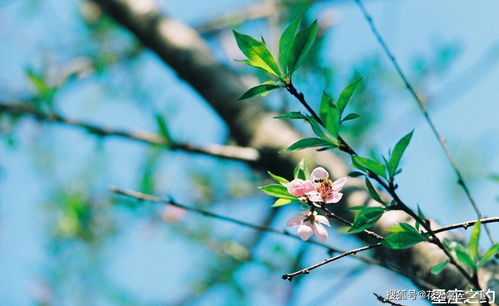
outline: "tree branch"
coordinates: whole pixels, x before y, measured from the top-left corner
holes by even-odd
[[[375,25],[373,19],[366,9],[362,1],[363,0],[355,0],[355,2],[361,11],[362,15],[369,25],[371,31],[401,78],[405,86],[418,105],[432,132],[438,141],[457,177],[458,183],[462,188],[476,213],[478,218],[482,218],[483,216],[478,207],[472,195],[468,186],[465,182],[464,178],[445,141],[436,127],[430,116],[425,104],[416,92],[416,91],[409,81],[407,77],[402,70],[399,64]],[[489,228],[485,225],[485,227],[488,237],[492,244],[496,243]]]
[[[232,135],[239,145],[255,147],[261,152],[265,152],[257,166],[260,170],[269,170],[280,175],[291,177],[294,167],[305,155],[316,163],[330,169],[334,169],[333,177],[337,178],[347,175],[348,167],[342,160],[331,154],[311,150],[281,154],[276,153],[303,137],[284,122],[272,118],[277,114],[268,111],[262,104],[260,99],[255,99],[250,103],[240,103],[236,99],[249,88],[240,76],[216,61],[206,44],[194,30],[181,23],[161,14],[155,9],[142,10],[130,0],[94,0],[110,15],[135,35],[137,39],[154,52],[177,72],[180,78],[190,84],[213,108],[226,123]],[[466,285],[466,280],[453,269],[447,268],[437,276],[430,274],[430,269],[441,261],[443,255],[440,250],[431,244],[419,244],[409,249],[386,252],[383,247],[376,249],[376,255],[382,262],[394,264],[404,271],[415,275],[438,288],[448,289],[461,288]],[[353,218],[353,212],[347,208],[371,201],[361,179],[350,179],[344,190],[344,195],[341,205],[335,205],[333,211],[337,214]],[[385,229],[407,220],[406,213],[391,211],[384,214],[372,229],[379,233],[385,233]],[[497,264],[491,262],[480,276],[480,282],[485,284],[492,280],[499,269]],[[447,232],[440,234],[450,239],[457,240],[457,236],[450,236]]]
[[[0,103],[0,113],[7,113],[13,115],[30,116],[39,121],[57,123],[75,127],[103,137],[117,137],[163,147],[166,150],[175,150],[206,155],[221,158],[242,161],[250,163],[256,163],[261,156],[257,149],[215,144],[200,146],[187,143],[177,142],[170,141],[160,135],[144,131],[129,131],[118,129],[110,128],[65,117],[53,112],[49,114],[44,113],[25,103],[20,104],[8,103]]]
[[[232,223],[259,231],[264,232],[269,232],[293,238],[302,241],[298,235],[292,234],[287,231],[277,229],[264,225],[259,225],[214,213],[206,210],[178,203],[171,198],[167,200],[151,195],[131,190],[127,190],[112,186],[108,189],[115,194],[124,196],[138,200],[170,205],[190,211],[212,218]],[[425,288],[435,288],[433,285],[423,280],[384,262],[368,257],[357,255],[348,250],[348,252],[314,240],[308,240],[303,242],[305,243],[314,244],[325,248],[332,253],[347,253],[367,263],[377,265],[402,275],[412,280],[416,284]]]

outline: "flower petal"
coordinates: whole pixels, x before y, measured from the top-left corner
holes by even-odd
[[[315,191],[311,191],[313,192],[309,192],[306,194],[309,200],[313,202],[322,202],[323,200],[319,192]]]
[[[312,230],[313,232],[317,237],[320,242],[322,242],[326,241],[328,237],[328,233],[326,229],[322,224],[318,223],[314,223],[313,225],[312,223]]]
[[[337,192],[336,192],[327,198],[325,202],[329,204],[332,203],[336,203],[340,201],[342,199],[343,193]]]
[[[309,239],[312,236],[313,232],[311,225],[309,225],[305,223],[304,223],[298,227],[297,233],[302,240],[305,241]]]
[[[316,190],[316,188],[314,184],[310,181],[306,180],[308,181],[305,181],[303,185],[303,189],[305,193],[311,192]]]
[[[323,224],[328,225],[326,226],[330,226],[329,220],[324,216],[320,215],[316,215],[318,216],[315,216],[316,220]]]
[[[333,182],[332,190],[336,192],[341,190],[347,181],[347,177],[343,177]]]
[[[286,184],[287,190],[290,194],[295,196],[299,197],[304,195],[303,189],[302,185],[303,186],[304,181],[300,179],[294,179],[294,180]]]
[[[323,178],[327,178],[329,177],[329,173],[323,168],[321,167],[317,167],[312,171],[311,176],[312,181],[314,181],[317,179]]]
[[[287,224],[286,222],[286,227],[294,227],[298,226],[302,224],[305,217],[301,215],[294,215],[288,219]]]

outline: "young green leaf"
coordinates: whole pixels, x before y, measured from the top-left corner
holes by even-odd
[[[401,158],[409,143],[412,137],[414,130],[409,133],[401,138],[395,146],[388,163],[388,171],[391,178],[393,178],[396,174],[397,169]]]
[[[316,119],[311,116],[308,116],[307,119],[311,126],[314,132],[318,137],[323,139],[327,139],[327,137],[323,130],[323,129],[317,121]]]
[[[366,207],[359,211],[356,215],[352,226],[349,230],[349,232],[354,233],[360,232],[370,227],[376,223],[383,214],[385,210],[381,207]]]
[[[320,111],[319,114],[320,117],[323,122],[327,122],[327,117],[329,110],[332,106],[334,103],[334,102],[331,96],[325,92],[324,91],[321,99],[319,111]]]
[[[325,122],[327,131],[335,138],[338,138],[339,134],[340,124],[340,114],[337,105],[332,101],[331,100],[330,106],[327,113]]]
[[[288,75],[291,76],[296,69],[300,66],[306,57],[314,42],[316,37],[318,27],[317,25],[317,21],[314,21],[312,24],[297,33],[292,42],[290,47],[289,52],[287,59]]]
[[[484,265],[487,260],[488,260],[493,256],[499,253],[499,243],[495,243],[495,244],[491,246],[491,247],[483,256],[480,260],[478,264],[478,266],[480,266]]]
[[[305,138],[296,142],[289,147],[285,150],[283,151],[290,151],[303,149],[313,147],[334,147],[335,145],[331,142],[330,141],[318,138]]]
[[[162,115],[156,112],[155,117],[158,128],[159,133],[165,140],[168,147],[172,145],[173,143],[173,141],[167,125],[166,121]]]
[[[474,226],[471,235],[470,241],[468,245],[467,252],[470,256],[473,262],[476,263],[478,260],[478,251],[480,234],[481,222],[479,221],[474,224]]]
[[[426,220],[426,218],[419,206],[418,204],[417,207],[419,219],[420,217],[422,220]],[[416,221],[415,227],[418,232],[420,227],[420,222]]]
[[[341,122],[345,122],[346,121],[355,119],[360,117],[360,114],[356,113],[351,113],[349,114],[342,119]]]
[[[293,200],[284,198],[281,198],[277,199],[271,207],[278,207],[286,205],[294,202]]]
[[[288,113],[274,117],[274,118],[279,119],[302,119],[307,120],[308,117],[300,112],[288,112]]]
[[[254,87],[246,91],[239,99],[240,100],[244,100],[259,95],[264,95],[268,94],[271,90],[281,87],[282,87],[282,85],[276,82],[270,81],[268,81]]]
[[[376,174],[382,177],[386,178],[386,170],[384,165],[374,160],[354,155],[352,157],[355,162],[363,168],[359,169],[362,170],[367,169]],[[354,162],[354,166],[356,165]]]
[[[358,171],[351,171],[348,175],[348,176],[353,177],[359,177],[365,175],[365,173]]]
[[[424,236],[416,232],[412,231],[399,231],[401,232],[396,232],[390,235],[383,240],[382,243],[384,246],[395,249],[401,249],[410,247],[418,243],[427,240]]]
[[[284,184],[286,184],[290,182],[287,179],[280,176],[274,174],[269,171],[266,172],[273,178],[273,179],[279,183]]]
[[[449,262],[449,259],[446,259],[445,261],[433,267],[430,271],[432,274],[436,275],[440,273],[445,267]]]
[[[367,187],[369,193],[373,199],[382,204],[386,206],[386,204],[381,198],[377,192],[374,187],[371,183],[368,177],[366,175],[365,179],[365,183]]]
[[[338,103],[337,103],[340,114],[341,115],[346,107],[359,83],[360,83],[361,79],[359,79],[350,83],[341,93],[338,99]]]
[[[270,184],[272,185],[262,186],[264,187],[259,187],[261,190],[269,195],[276,197],[294,200],[297,200],[297,197],[293,196],[289,194],[286,187],[280,184]]]
[[[298,16],[284,31],[281,36],[279,43],[279,61],[281,68],[286,76],[290,75],[289,74],[288,67],[288,60],[293,41],[295,39],[296,33],[298,28],[301,23],[301,16]]]
[[[301,160],[295,168],[294,171],[294,178],[296,179],[300,179],[305,180],[308,178],[309,172],[308,168],[305,163],[305,161],[306,160],[302,159]]]
[[[413,232],[417,234],[418,234],[418,232],[415,228],[410,225],[406,223],[398,223],[400,224],[396,226],[388,229],[386,230],[393,233],[402,232]]]
[[[242,53],[248,57],[248,60],[243,60],[239,61],[254,67],[261,69],[279,78],[281,77],[281,74],[279,68],[272,55],[265,44],[261,42],[250,36],[233,31],[237,44]]]
[[[474,271],[476,270],[476,266],[475,263],[462,245],[458,244],[454,249],[455,252],[458,260],[469,268]]]

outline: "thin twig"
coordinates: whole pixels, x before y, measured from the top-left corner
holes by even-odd
[[[319,263],[310,266],[295,272],[282,275],[283,279],[292,280],[293,277],[300,274],[309,274],[311,270],[315,269],[321,266],[326,264],[337,260],[346,256],[369,250],[375,248],[382,246],[381,242],[375,244],[361,247],[351,250],[327,259]],[[494,218],[487,218],[459,223],[446,226],[438,228],[432,231],[433,234],[452,230],[460,228],[466,228],[479,221],[482,223],[495,223],[499,222],[499,216]],[[428,232],[424,232],[421,234],[431,234]]]
[[[479,290],[481,290],[480,284],[456,261],[444,245],[434,233],[428,221],[421,218],[401,200],[396,191],[396,185],[393,184],[393,181],[386,183],[380,176],[368,169],[366,171],[368,176],[380,184],[392,197],[397,204],[389,206],[390,209],[395,210],[401,210],[405,212],[421,224],[426,229],[431,239],[427,240],[439,247],[449,259],[450,264],[456,267],[461,274],[472,284]],[[324,127],[326,127],[320,117],[315,113],[306,100],[303,94],[294,87],[291,81],[287,82],[285,87],[289,93],[295,97],[307,110],[318,123]],[[345,140],[338,136],[339,146],[338,144],[338,149],[352,156],[356,156],[357,154],[349,144]]]
[[[224,216],[201,209],[185,205],[178,203],[172,199],[168,200],[135,191],[122,189],[112,186],[109,189],[114,193],[139,200],[170,205],[182,208],[194,212],[198,213],[204,216],[210,217],[242,226],[254,229],[259,231],[270,232],[281,235],[290,237],[301,241],[301,238],[297,235],[292,234],[287,231],[277,229],[267,226],[258,225],[232,218]],[[377,265],[383,267],[407,278],[414,282],[416,285],[430,289],[435,288],[435,286],[416,276],[412,275],[407,272],[396,267],[372,258],[354,254],[351,255],[367,263]],[[335,253],[345,253],[346,251],[330,246],[330,245],[313,240],[308,240],[304,242],[324,247],[330,252]]]
[[[434,124],[424,103],[418,95],[399,65],[395,57],[388,47],[385,41],[382,37],[374,23],[373,19],[366,9],[362,1],[363,0],[354,0],[361,11],[364,18],[370,26],[371,31],[401,78],[404,84],[418,105],[432,132],[438,141],[453,169],[458,179],[458,183],[464,191],[469,201],[476,213],[477,217],[481,219],[483,215],[480,211],[472,195],[468,186],[465,181],[463,176],[446,143]],[[486,225],[485,227],[488,237],[492,244],[495,244],[491,231]]]
[[[309,274],[311,270],[313,270],[328,263],[332,262],[347,256],[351,255],[355,255],[359,252],[366,251],[381,246],[381,243],[375,243],[377,244],[365,246],[348,251],[327,259],[323,260],[323,261],[300,270],[282,275],[282,279],[292,281],[293,278],[298,275],[303,274]]]
[[[353,227],[353,223],[337,215],[328,209],[324,206],[322,207],[321,207],[326,213],[326,217],[332,218],[337,220],[351,227],[352,225]],[[366,229],[362,231],[372,237],[378,240],[382,240],[385,238],[384,237],[370,230]]]
[[[0,103],[0,113],[8,113],[13,115],[30,116],[40,121],[58,123],[79,128],[100,136],[110,136],[117,137],[163,147],[168,150],[176,150],[207,155],[220,158],[235,160],[253,163],[258,161],[260,157],[259,151],[253,148],[213,144],[209,145],[200,146],[187,143],[173,142],[157,134],[144,131],[129,131],[105,127],[94,124],[73,119],[54,113],[47,114],[38,110],[28,104]]]

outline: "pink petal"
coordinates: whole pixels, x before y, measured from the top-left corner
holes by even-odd
[[[336,203],[340,201],[343,195],[342,193],[336,192],[332,194],[334,195],[328,197],[325,202],[329,204],[330,203]]]
[[[328,233],[324,226],[322,224],[318,223],[314,223],[313,225],[312,223],[312,230],[313,232],[317,237],[320,242],[325,242],[328,237]]]
[[[328,226],[330,226],[329,220],[324,216],[320,215],[316,215],[318,216],[315,216],[316,220],[320,221],[319,222]]]
[[[310,181],[305,181],[303,185],[303,189],[305,193],[311,192],[316,190],[316,188],[314,184]]]
[[[306,194],[309,200],[313,202],[322,202],[323,200],[319,192],[315,191],[313,191]]]
[[[312,236],[313,232],[313,231],[310,225],[304,224],[303,224],[298,227],[297,233],[302,240],[305,241],[309,239]]]
[[[327,178],[329,177],[329,173],[323,168],[322,167],[318,167],[314,169],[311,174],[311,178],[314,182],[317,179],[323,178]]]
[[[294,215],[287,221],[286,226],[287,227],[295,227],[301,225],[304,219],[304,216],[298,215]]]
[[[299,197],[304,195],[303,186],[304,181],[300,179],[295,179],[287,184],[286,185],[287,189],[289,193],[295,196],[297,196]]]
[[[347,181],[347,177],[343,177],[333,182],[333,186],[332,187],[333,191],[337,192],[337,191],[341,190]]]

